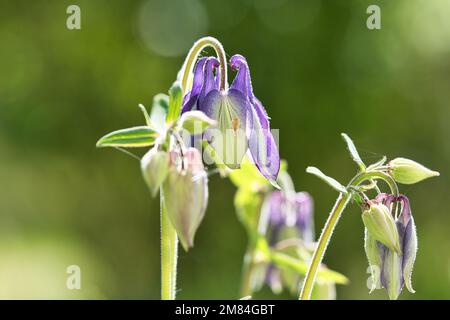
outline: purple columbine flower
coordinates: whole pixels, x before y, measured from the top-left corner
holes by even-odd
[[[299,249],[305,254],[308,246],[313,244],[314,237],[313,214],[313,201],[311,197],[308,193],[304,192],[294,193],[296,192],[287,193],[280,191],[274,191],[266,197],[262,210],[262,217],[260,233],[265,234],[268,240],[270,246],[289,253],[293,249],[297,255]],[[271,263],[267,268],[265,281],[275,293],[281,292],[284,283],[288,282],[291,290],[296,291],[300,284],[302,279],[297,274],[281,270]]]
[[[411,279],[412,272],[417,250],[417,242],[416,229],[410,206],[409,199],[403,195],[396,197],[392,195],[383,193],[378,195],[374,201],[378,203],[382,203],[393,211],[396,204],[401,204],[399,216],[395,217],[395,222],[397,229],[401,251],[400,255],[379,242],[372,239],[370,235],[366,231],[366,251],[370,265],[378,267],[380,272],[380,279],[374,279],[374,285],[372,289],[381,284],[385,288],[386,288],[391,299],[397,299],[403,287],[406,286],[411,293],[415,292],[412,286]]]
[[[230,87],[221,89],[219,87],[220,72],[218,68],[220,63],[215,57],[205,57],[198,60],[195,66],[192,87],[191,91],[186,94],[183,101],[182,113],[192,110],[199,110],[218,122],[217,129],[209,129],[205,132],[205,136],[211,144],[225,164],[231,168],[239,168],[243,157],[248,151],[260,172],[271,182],[275,182],[280,166],[280,160],[278,150],[273,136],[270,131],[269,118],[262,104],[254,95],[248,66],[245,58],[240,55],[233,55],[230,60],[231,69],[238,71]],[[219,134],[222,140],[217,139]]]
[[[311,197],[307,192],[287,193],[280,191],[273,191],[266,199],[263,208],[263,214],[267,222],[265,228],[270,245],[274,245],[283,240],[290,238],[300,239],[306,243],[313,242],[314,233],[313,232],[313,201]]]

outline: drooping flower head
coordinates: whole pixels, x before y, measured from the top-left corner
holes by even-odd
[[[412,286],[411,279],[412,272],[417,250],[417,242],[416,229],[410,206],[409,199],[403,195],[396,196],[383,193],[377,196],[373,201],[388,208],[394,219],[400,248],[400,253],[377,240],[369,229],[366,229],[365,249],[371,269],[378,268],[378,270],[372,270],[372,286],[371,291],[382,286],[387,289],[390,299],[397,299],[403,287],[406,286],[411,293],[415,292]],[[395,217],[395,208],[396,204],[400,204],[400,213]],[[379,279],[375,274],[380,274]]]
[[[261,220],[266,222],[259,225],[262,226],[260,232],[264,232],[270,246],[275,252],[279,252],[292,259],[307,264],[310,260],[312,251],[315,245],[314,240],[313,207],[313,201],[311,196],[305,192],[294,192],[274,191],[267,196],[263,204]],[[303,281],[304,277],[297,272],[285,268],[281,268],[275,264],[268,264],[265,276],[265,283],[271,288],[274,293],[279,293],[285,288],[289,290],[292,294],[297,294]],[[316,298],[325,299],[335,299],[335,283],[330,281],[318,283],[314,294]]]
[[[170,165],[167,178],[163,184],[164,196],[166,200],[165,204],[167,208],[168,215],[177,232],[179,238],[186,251],[193,246],[194,237],[197,230],[204,217],[208,200],[208,181],[206,172],[204,169],[200,154],[198,150],[194,148],[188,148],[182,155],[176,151],[170,151]]]
[[[230,88],[219,88],[220,77],[219,62],[215,57],[203,57],[197,61],[193,73],[192,89],[185,96],[183,102],[182,113],[192,110],[198,110],[203,112],[209,117],[217,121],[217,129],[208,129],[204,136],[210,143],[223,163],[232,169],[239,168],[245,154],[248,153],[261,173],[271,182],[275,182],[279,170],[280,164],[278,149],[270,129],[269,118],[262,104],[254,95],[248,66],[245,58],[240,55],[233,55],[230,60],[231,69],[237,72]]]
[[[275,191],[268,195],[263,206],[263,215],[266,215],[267,223],[265,227],[269,242],[269,245],[275,245],[279,242],[291,238],[300,240],[309,243],[313,241],[314,234],[313,229],[313,201],[310,195],[305,192],[300,192],[291,194],[280,191]]]

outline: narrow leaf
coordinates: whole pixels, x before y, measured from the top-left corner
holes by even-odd
[[[139,126],[130,128],[118,130],[110,133],[104,136],[97,142],[96,147],[142,147],[151,146],[154,142],[158,135],[158,133],[153,129],[149,127],[145,126]]]
[[[279,267],[283,267],[291,269],[297,272],[302,275],[306,275],[309,265],[302,261],[290,256],[283,253],[276,252],[272,252],[270,258],[271,256],[271,261]],[[321,266],[319,270],[317,275],[318,279],[324,282],[332,282],[338,284],[347,284],[349,281],[347,277],[340,273]]]
[[[385,163],[387,159],[386,156],[383,156],[382,159],[381,159],[375,163],[370,165],[367,167],[367,171],[369,171],[377,168],[381,166]]]
[[[317,168],[315,167],[308,167],[305,172],[312,174],[316,176],[324,181],[336,190],[342,193],[346,194],[347,192],[346,188],[343,186],[336,180],[328,176],[327,176]]]
[[[151,123],[150,117],[144,105],[143,104],[139,104],[139,108],[140,108],[144,116],[145,120],[147,126],[152,126]]]
[[[181,112],[182,102],[182,90],[180,82],[176,81],[172,86],[169,91],[169,108],[167,118],[167,123],[173,122],[177,120],[179,117]]]
[[[351,139],[347,134],[343,133],[341,135],[345,141],[352,158],[358,165],[361,169],[361,170],[365,170],[365,165],[360,157],[358,152],[352,140]]]
[[[161,132],[164,128],[165,127],[166,119],[169,107],[169,99],[168,95],[160,93],[154,96],[150,115],[150,119],[151,123],[155,126],[156,129]]]

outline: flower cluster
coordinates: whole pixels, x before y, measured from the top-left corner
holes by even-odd
[[[185,250],[193,246],[194,236],[204,216],[208,200],[208,180],[202,152],[192,140],[199,137],[213,148],[214,155],[213,159],[217,166],[224,164],[231,169],[239,169],[245,154],[249,157],[267,180],[275,185],[280,165],[278,150],[269,125],[269,118],[260,101],[254,96],[248,66],[244,56],[235,55],[230,59],[229,66],[237,73],[229,89],[226,80],[226,61],[221,57],[221,64],[216,57],[203,57],[196,61],[192,72],[183,66],[184,78],[192,78],[191,86],[177,81],[169,91],[169,96],[162,94],[156,95],[150,116],[145,108],[141,106],[147,125],[115,131],[104,136],[97,143],[97,147],[113,147],[118,149],[134,147],[152,147],[141,159],[141,167],[144,178],[153,196],[161,189],[161,203]],[[200,41],[214,45],[219,56],[224,57],[223,49],[214,38],[206,38]],[[189,55],[186,61],[195,60],[200,50]]]
[[[439,174],[410,159],[397,158],[385,164],[386,158],[368,166],[364,164],[350,138],[343,134],[352,158],[360,168],[357,174],[345,187],[313,166],[306,171],[315,175],[340,193],[317,243],[314,241],[313,200],[306,192],[295,192],[292,181],[280,159],[278,148],[270,127],[268,113],[254,94],[248,64],[242,55],[233,55],[227,63],[222,45],[215,38],[205,37],[194,44],[182,68],[180,81],[176,81],[169,91],[169,95],[159,94],[155,96],[150,115],[141,104],[146,125],[114,131],[102,137],[97,143],[97,147],[113,147],[139,159],[143,176],[153,196],[160,190],[161,206],[162,280],[162,298],[175,299],[176,266],[178,238],[186,251],[193,246],[195,234],[205,214],[208,201],[208,174],[202,154],[194,140],[200,138],[202,147],[206,145],[212,159],[221,173],[226,171],[238,188],[235,198],[236,211],[248,234],[249,244],[244,263],[242,295],[252,294],[266,282],[275,293],[287,288],[296,294],[303,283],[300,298],[305,299],[312,297],[330,299],[335,297],[335,285],[347,283],[347,278],[322,264],[322,259],[334,229],[347,204],[352,200],[363,206],[362,219],[365,226],[365,249],[370,266],[372,283],[370,290],[385,287],[391,299],[397,299],[404,286],[413,293],[411,277],[417,250],[417,236],[409,199],[399,193],[397,184],[413,184]],[[196,60],[205,46],[214,47],[218,57],[207,56]],[[142,159],[124,148],[148,148]],[[377,184],[379,180],[386,182],[390,189],[389,193],[382,192]],[[227,66],[236,73],[230,86],[227,81]],[[368,193],[374,191],[377,195],[370,200]]]

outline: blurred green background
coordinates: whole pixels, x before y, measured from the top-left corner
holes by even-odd
[[[280,128],[280,153],[287,161],[297,189],[309,191],[315,199],[316,233],[320,231],[336,196],[335,192],[316,178],[305,174],[305,167],[313,164],[344,183],[356,172],[338,133],[346,132],[353,138],[365,161],[376,161],[382,156],[411,158],[441,172],[441,177],[401,188],[411,199],[419,237],[419,251],[413,278],[416,294],[402,293],[401,299],[449,299],[450,295],[449,179],[450,141],[450,2],[446,0],[349,1],[287,0],[239,0],[43,1],[1,1],[0,10],[0,298],[159,298],[159,202],[150,198],[137,161],[111,149],[97,150],[94,143],[101,135],[113,130],[143,123],[138,103],[150,106],[154,94],[167,91],[193,42],[200,36],[211,35],[221,40],[228,54],[240,53],[246,56],[251,69],[254,91],[271,115],[273,128]],[[241,264],[246,245],[245,231],[237,221],[233,206],[234,186],[216,175],[210,180],[210,199],[205,219],[197,234],[195,247],[187,254],[182,251],[179,261],[178,298],[238,298]],[[325,258],[326,264],[350,277],[351,284],[338,287],[338,299],[388,298],[384,290],[369,295],[366,283],[368,276],[363,244],[363,227],[358,208],[351,207],[345,213],[334,235]],[[366,29],[366,9],[370,3],[381,6],[382,29],[373,31]],[[81,266],[82,290],[66,289],[66,267],[73,264]],[[68,30],[66,9],[72,3],[81,7],[81,30]],[[256,298],[274,297],[266,287]]]

